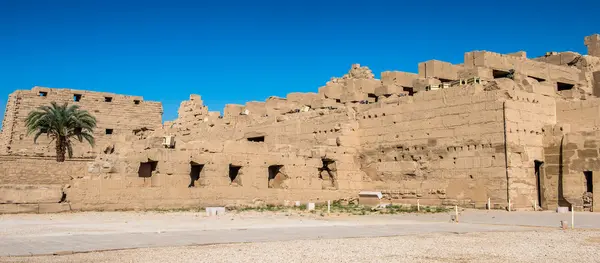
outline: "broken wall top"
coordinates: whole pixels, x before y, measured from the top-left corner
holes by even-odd
[[[465,53],[465,67],[469,68],[482,67],[506,71],[514,70],[519,73],[540,79],[553,82],[561,82],[571,84],[579,84],[581,81],[581,70],[574,67],[555,65],[519,57],[511,56],[485,51],[473,51]]]
[[[584,42],[584,43],[587,47],[588,51],[588,55],[593,56],[600,57],[600,34],[596,34],[589,36],[585,37]]]

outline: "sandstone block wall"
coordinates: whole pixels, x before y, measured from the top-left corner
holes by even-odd
[[[595,34],[590,36],[585,37],[584,42],[584,43],[587,47],[588,53],[588,55],[593,56],[600,57],[600,36],[599,34]]]
[[[465,53],[464,64],[466,68],[483,67],[489,68],[497,70],[508,71],[512,69],[522,74],[551,82],[561,82],[571,84],[579,84],[581,80],[580,79],[581,70],[576,68],[549,64],[532,60],[485,51],[475,51]]]
[[[55,158],[11,156],[0,156],[0,184],[68,184],[73,177],[83,176],[87,174],[88,165],[89,159],[69,159],[63,163],[57,163]]]
[[[599,172],[600,100],[594,96],[596,73],[600,71],[600,59],[571,52],[555,53],[529,61],[524,51],[505,55],[485,51],[473,51],[465,54],[465,64],[457,65],[434,60],[419,63],[419,74],[400,72],[382,72],[380,81],[368,68],[356,64],[341,78],[332,78],[315,93],[290,93],[285,98],[273,97],[240,105],[228,104],[222,113],[209,111],[198,94],[181,103],[178,118],[161,128],[160,117],[142,122],[123,123],[103,120],[103,127],[115,124],[127,132],[101,138],[113,148],[105,153],[94,148],[83,154],[95,154],[95,160],[66,162],[61,166],[30,158],[12,159],[18,153],[25,155],[44,155],[44,148],[31,152],[25,142],[18,139],[20,126],[14,124],[25,116],[23,111],[49,99],[53,92],[42,98],[29,96],[43,90],[17,91],[9,99],[1,145],[11,154],[2,163],[8,172],[0,175],[0,183],[70,184],[64,202],[51,204],[63,207],[65,202],[74,210],[179,208],[214,205],[283,204],[287,201],[309,201],[320,202],[356,196],[360,190],[380,190],[387,201],[394,203],[420,203],[426,205],[455,205],[484,208],[489,197],[494,208],[505,208],[533,210],[535,204],[547,210],[562,206],[589,204],[588,179],[582,175]],[[113,116],[122,110],[135,112],[144,103],[130,105],[131,97],[123,97],[116,110],[106,112],[104,95],[84,93],[79,104],[96,97],[89,109],[103,116]],[[11,204],[0,209],[15,211],[47,211],[41,204]],[[160,105],[150,103],[142,108],[143,116],[157,114]],[[164,136],[174,136],[174,147],[163,147]],[[69,99],[73,91],[60,89],[63,98]],[[68,177],[54,170],[67,169]],[[594,175],[592,180],[597,186],[600,176]],[[42,175],[35,165],[43,165]],[[122,115],[127,119],[143,118]],[[599,201],[592,204],[598,210]]]
[[[580,131],[591,130],[595,127],[600,127],[600,99],[586,99],[588,100],[572,101],[558,101],[556,104],[556,114],[558,123],[569,124],[571,131]]]
[[[535,161],[543,162],[545,160],[544,151],[544,144],[545,126],[556,124],[556,115],[555,111],[556,105],[555,100],[551,98],[537,94],[515,91],[509,93],[509,99],[505,103],[505,117],[507,157],[509,197],[515,208],[522,207],[528,207],[533,208],[534,205],[540,205],[538,198],[538,191],[542,190],[537,188],[537,179],[535,171]]]
[[[359,114],[360,136],[364,157],[362,167],[368,175],[368,181],[362,184],[368,189],[382,190],[389,193],[388,198],[406,200],[419,199],[432,204],[455,204],[480,207],[486,203],[489,196],[493,202],[499,204],[506,203],[506,179],[503,140],[503,125],[502,102],[498,101],[501,94],[494,92],[483,92],[479,86],[453,88],[423,93],[407,98],[402,98],[399,104],[369,109]]]
[[[548,165],[545,171],[552,182],[546,187],[550,187],[551,199],[549,203],[555,205],[554,202],[557,202],[559,206],[574,206],[579,210],[583,205],[583,197],[587,190],[587,184],[590,183],[594,186],[600,185],[600,160],[598,150],[598,145],[600,145],[600,133],[596,131],[579,132],[564,134],[552,144],[545,148],[546,158]],[[595,201],[592,208],[596,212],[600,210],[600,202]],[[587,182],[585,176],[585,172],[590,172],[592,176],[592,182]],[[593,192],[593,200],[599,200],[600,196],[597,190]],[[555,207],[551,205],[550,208]]]
[[[46,136],[41,136],[37,144],[33,144],[33,135],[28,137],[24,124],[27,116],[31,111],[42,105],[50,105],[51,102],[75,104],[88,111],[97,118],[97,127],[94,133],[97,148],[93,148],[85,143],[76,143],[74,149],[75,157],[92,157],[110,142],[112,137],[122,134],[131,134],[134,130],[144,128],[156,128],[162,126],[162,105],[157,102],[144,101],[141,96],[129,96],[106,93],[64,89],[56,89],[41,87],[35,87],[30,90],[19,90],[12,93],[9,97],[2,128],[3,154],[8,154],[38,156],[55,156],[55,146]]]
[[[62,185],[44,185],[36,184],[32,185],[18,184],[0,184],[0,214],[5,213],[52,213],[70,211],[70,204],[63,202],[65,197]]]
[[[445,82],[459,79],[459,71],[463,70],[463,66],[456,65],[446,62],[435,60],[430,60],[430,61],[419,63],[418,67],[419,69],[419,77],[426,78],[430,77],[434,77],[444,81]]]

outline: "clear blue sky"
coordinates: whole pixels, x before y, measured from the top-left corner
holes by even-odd
[[[111,92],[143,96],[147,100],[162,101],[164,108],[164,120],[174,120],[180,102],[189,98],[189,93],[200,94],[211,111],[221,111],[226,103],[243,103],[253,100],[263,100],[272,95],[283,96],[290,92],[314,92],[333,76],[342,76],[354,62],[369,66],[377,76],[384,70],[417,71],[417,63],[431,59],[462,63],[464,51],[487,50],[504,53],[525,50],[531,56],[538,56],[547,51],[571,50],[585,54],[584,36],[600,32],[600,1],[400,1],[344,1],[308,0],[291,3],[284,1],[191,1],[169,0],[160,1],[108,0],[0,0],[0,107],[4,109],[8,94],[17,89],[29,89],[35,85]]]

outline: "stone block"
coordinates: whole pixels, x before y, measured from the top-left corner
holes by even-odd
[[[319,88],[318,93],[320,95],[326,98],[336,99],[340,99],[343,92],[343,87],[339,84],[330,84],[326,86],[324,86]]]
[[[0,214],[5,214],[24,213],[37,213],[39,208],[38,204],[0,204]]]
[[[38,213],[55,213],[71,211],[71,207],[69,203],[42,203],[44,204],[39,204],[39,208]]]
[[[585,149],[583,150],[579,150],[577,151],[579,159],[580,158],[594,158],[598,157],[598,150],[596,149]]]
[[[414,80],[418,78],[418,74],[410,73],[406,72],[392,71],[381,72],[381,81],[384,86],[397,86],[401,88],[404,87],[413,87]],[[386,93],[389,94],[396,94],[394,93]]]
[[[458,80],[458,72],[464,68],[458,65],[452,65],[451,63],[435,60],[430,60],[425,62],[419,63],[419,77],[425,78],[429,77],[433,77],[444,81],[449,80]]]
[[[60,202],[63,196],[62,185],[0,185],[0,203],[13,204],[26,204],[49,203],[56,203]]]

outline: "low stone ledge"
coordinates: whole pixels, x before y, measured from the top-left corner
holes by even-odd
[[[0,204],[28,204],[51,203],[59,203],[63,197],[62,185],[32,185],[4,184],[0,186]]]

